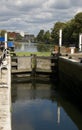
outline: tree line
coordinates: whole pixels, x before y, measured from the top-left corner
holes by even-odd
[[[70,46],[68,45],[73,44],[77,47],[78,47],[79,41],[79,34],[82,33],[82,12],[77,13],[71,20],[70,20],[66,22],[57,22],[55,23],[53,28],[52,28],[50,32],[49,30],[45,32],[43,29],[39,31],[38,35],[36,37],[36,41],[40,43],[53,44],[59,44],[59,30],[62,29],[62,44],[65,46]]]

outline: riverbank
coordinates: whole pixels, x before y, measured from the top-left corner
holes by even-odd
[[[16,56],[31,56],[29,55],[34,54],[38,56],[50,56],[51,54],[51,52],[15,52]]]

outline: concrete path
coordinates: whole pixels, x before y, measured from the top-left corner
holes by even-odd
[[[82,59],[82,52],[80,53],[76,53],[72,54],[68,53],[67,57],[66,54],[63,54],[61,55],[67,59],[70,59],[71,61],[75,61],[79,63],[80,63],[80,62]]]
[[[0,130],[11,130],[11,63],[10,65],[11,59],[10,61],[10,56],[7,56],[6,60],[7,62],[8,63],[4,66],[8,68],[6,69],[7,68],[2,69],[2,72],[0,69]]]

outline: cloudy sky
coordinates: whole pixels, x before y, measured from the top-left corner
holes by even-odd
[[[28,33],[37,35],[40,30],[40,29],[49,30],[54,26],[54,23],[59,22],[57,21],[65,22],[73,18],[76,14],[77,13],[82,11],[82,0],[0,0],[0,29],[5,29],[9,31],[21,31],[28,32]]]

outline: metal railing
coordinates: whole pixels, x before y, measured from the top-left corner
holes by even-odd
[[[4,49],[0,58],[0,71],[2,68],[6,68],[7,70],[7,61],[6,57],[8,56],[9,52],[7,49]]]

